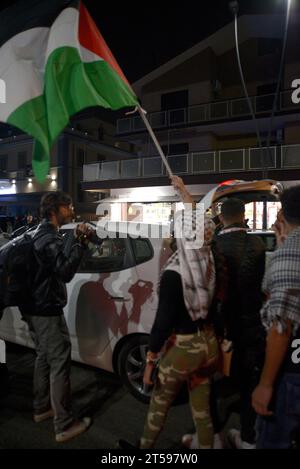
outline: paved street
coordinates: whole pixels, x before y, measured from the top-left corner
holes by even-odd
[[[96,369],[73,363],[71,376],[74,410],[81,415],[91,415],[93,419],[93,425],[88,432],[65,444],[59,446],[54,440],[54,436],[51,420],[36,425],[32,420],[32,381],[34,358],[34,352],[23,347],[11,346],[8,349],[7,363],[11,374],[10,381],[10,393],[8,397],[0,401],[0,448],[56,448],[62,446],[68,448],[114,448],[116,441],[122,437],[134,442],[141,432],[147,409],[146,405],[139,402],[130,395],[122,386],[116,376]],[[172,409],[164,432],[159,441],[159,448],[167,448],[177,443],[183,430],[188,430],[193,426],[188,407],[184,405]]]
[[[10,372],[10,394],[5,398],[0,399],[0,448],[5,449],[48,449],[57,448],[108,449],[114,448],[117,440],[124,437],[133,443],[141,433],[147,409],[146,405],[139,402],[130,395],[123,387],[116,376],[93,368],[73,363],[71,376],[73,401],[75,411],[80,415],[89,415],[93,417],[93,425],[86,433],[67,443],[58,445],[54,439],[53,427],[50,420],[36,425],[32,420],[32,380],[34,360],[34,351],[22,347],[9,344],[7,352],[7,362]],[[179,448],[181,435],[190,431],[193,426],[189,408],[187,404],[174,407],[170,411],[165,428],[161,435],[157,444],[158,449]],[[229,423],[236,422],[237,414],[232,414]],[[227,405],[231,403],[232,397],[223,400]]]

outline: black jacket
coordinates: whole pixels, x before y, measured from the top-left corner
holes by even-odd
[[[255,338],[264,334],[264,330],[261,323],[260,314],[263,298],[261,287],[265,269],[265,246],[262,240],[257,236],[248,234],[244,231],[235,231],[217,235],[215,241],[217,249],[224,257],[226,262],[228,278],[228,287],[227,298],[225,304],[226,314],[228,318],[229,326],[229,336],[236,344],[241,343],[244,345],[254,344]]]
[[[166,341],[173,333],[178,334],[192,334],[196,333],[201,322],[193,321],[190,316],[186,307],[184,299],[182,282],[180,274],[171,270],[165,270],[161,278],[159,291],[159,303],[154,323],[151,332],[149,342],[149,347],[151,351],[156,353],[160,351]]]
[[[29,304],[22,308],[22,313],[40,316],[53,316],[62,314],[62,310],[67,303],[67,293],[65,283],[71,281],[77,270],[81,261],[85,247],[78,243],[73,245],[70,252],[67,257],[64,252],[63,238],[52,224],[44,219],[38,227],[33,239],[33,247],[35,266],[35,273],[33,283],[33,287]]]

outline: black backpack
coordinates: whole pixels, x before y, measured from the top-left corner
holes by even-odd
[[[26,305],[31,297],[35,273],[37,269],[37,262],[33,248],[33,237],[36,230],[28,232],[4,245],[0,250],[0,295],[2,307]]]

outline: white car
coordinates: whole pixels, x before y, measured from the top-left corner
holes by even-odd
[[[124,224],[119,224],[117,233],[102,230],[101,242],[89,243],[88,249],[74,278],[67,286],[68,296],[68,303],[64,311],[70,334],[72,345],[72,360],[87,364],[112,372],[117,372],[124,383],[137,398],[147,401],[148,394],[142,383],[149,333],[153,323],[157,305],[157,296],[156,292],[160,271],[172,252],[169,239],[126,236]],[[26,324],[21,318],[18,308],[10,307],[5,310],[0,325],[0,338],[12,342],[27,346],[34,347]],[[73,240],[75,224],[63,226],[61,230],[64,237],[66,254],[70,250]],[[168,228],[157,225],[149,225],[150,234],[158,230],[161,232]],[[130,223],[131,231],[140,232],[140,224]],[[109,223],[107,229],[115,228],[113,223]]]
[[[91,243],[78,271],[71,282],[67,285],[68,293],[68,303],[64,311],[72,342],[72,360],[88,364],[112,372],[117,372],[123,382],[134,396],[143,401],[148,402],[149,394],[143,385],[142,381],[148,342],[148,336],[154,321],[157,305],[157,287],[161,269],[171,254],[170,239],[151,236],[159,225],[148,225],[149,234],[145,233],[139,237],[134,236],[123,237],[124,223],[117,224],[117,234],[110,231],[116,229],[115,224],[109,222],[101,233],[101,237],[111,236],[99,243]],[[278,194],[275,182],[265,184],[257,183],[244,183],[237,181],[232,191],[228,185],[219,186],[210,197],[209,205],[231,196],[244,198],[249,202],[249,191],[255,200],[260,200],[259,191],[264,200],[276,201]],[[26,346],[33,347],[26,323],[22,321],[18,308],[7,308],[0,323],[0,338]],[[68,225],[61,228],[64,235],[66,253],[70,250],[75,225]],[[274,234],[269,232],[260,232],[270,251],[274,246]],[[139,223],[130,223],[131,227],[138,231],[142,228]],[[244,189],[247,184],[248,192]]]

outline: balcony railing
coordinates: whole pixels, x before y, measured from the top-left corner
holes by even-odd
[[[186,154],[167,156],[168,162],[174,174],[184,175],[227,173],[273,169],[283,169],[300,168],[300,144],[298,145],[287,145],[259,148],[246,148],[215,151],[205,151],[193,152]],[[162,160],[159,156],[141,158],[137,157],[133,159],[118,161],[97,163],[83,166],[83,178],[84,182],[142,178],[154,178],[165,176],[166,172]]]
[[[216,121],[219,120],[228,120],[248,116],[251,114],[246,98],[238,98],[229,100],[213,102],[184,108],[166,111],[150,113],[148,116],[152,128],[168,128],[174,126]],[[137,117],[120,119],[117,122],[117,134],[133,133],[146,130],[142,120],[138,115]],[[275,94],[268,94],[251,97],[251,101],[256,115],[272,111]],[[287,90],[280,93],[276,109],[277,112],[291,111],[292,109],[300,110],[300,104],[293,104],[291,97],[293,90]]]

